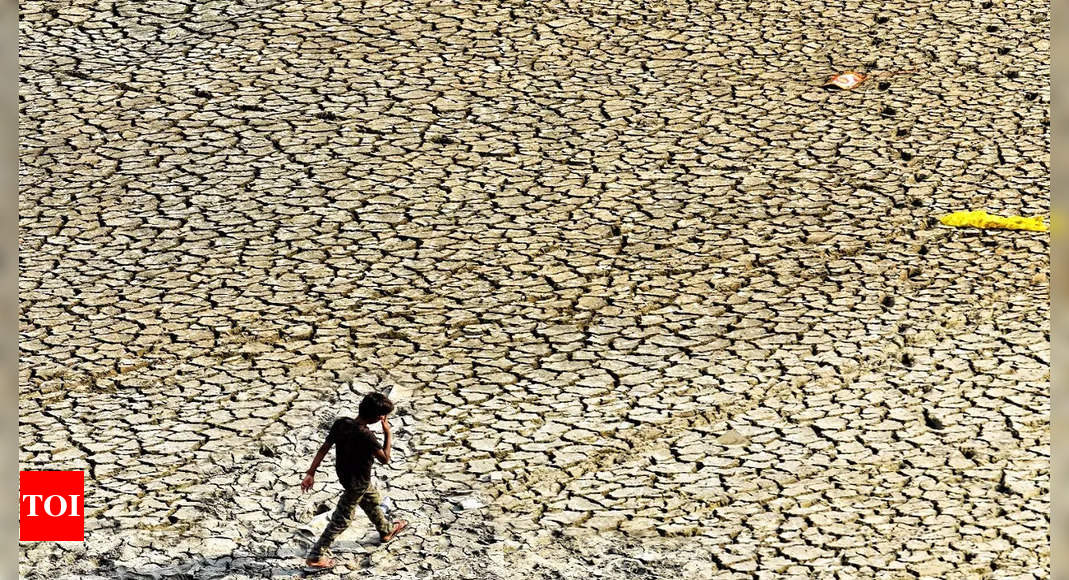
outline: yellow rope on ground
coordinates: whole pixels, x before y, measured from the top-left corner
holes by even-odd
[[[964,227],[1012,229],[1035,231],[1047,231],[1043,216],[1025,217],[1015,216],[1005,217],[989,214],[984,211],[964,211],[952,213],[939,219],[946,226]]]

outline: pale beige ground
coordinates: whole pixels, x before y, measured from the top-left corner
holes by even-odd
[[[342,573],[401,578],[1047,578],[1049,434],[1048,234],[944,229],[937,216],[966,208],[1030,215],[1049,211],[1047,3],[1037,2],[636,2],[34,1],[23,3],[21,27],[21,469],[87,469],[88,540],[84,546],[23,545],[24,577],[290,578],[338,492],[329,458],[312,496],[300,496],[297,484],[332,417],[377,388],[399,400],[396,461],[379,472],[386,497],[415,527],[387,549],[375,547],[361,519],[341,545]],[[848,94],[818,88],[828,74],[847,69],[917,72],[874,79]]]

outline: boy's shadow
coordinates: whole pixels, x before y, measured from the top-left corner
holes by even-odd
[[[236,554],[211,558],[195,557],[183,563],[163,566],[155,565],[133,568],[118,565],[111,567],[109,576],[123,580],[202,580],[240,575],[281,580],[304,578],[327,578],[365,568],[370,552],[381,546],[377,534],[370,530],[362,536],[352,534],[338,539],[331,548],[338,565],[332,569],[311,569],[304,564],[305,556],[319,534],[310,530],[301,529],[275,555],[255,555],[240,551]]]
[[[305,567],[303,556],[224,556],[213,558],[197,557],[188,562],[164,566],[149,566],[137,568],[115,566],[113,577],[122,580],[199,580],[230,577],[236,575],[275,579],[322,578],[329,577],[348,568],[361,567],[364,553],[359,550],[353,551],[341,549],[336,551],[335,558],[339,561],[339,565],[333,569],[318,570]]]
[[[317,572],[306,573],[302,561],[289,558],[239,557],[224,556],[215,558],[197,557],[186,563],[164,566],[148,566],[136,568],[115,566],[114,577],[123,580],[202,580],[212,578],[221,578],[239,574],[263,578],[301,578],[307,575],[317,575]]]

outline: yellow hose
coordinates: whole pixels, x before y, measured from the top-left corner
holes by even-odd
[[[1047,231],[1043,216],[1025,217],[1015,216],[1005,217],[989,214],[984,211],[965,211],[949,214],[939,219],[946,226],[965,227],[1013,229],[1035,231]]]

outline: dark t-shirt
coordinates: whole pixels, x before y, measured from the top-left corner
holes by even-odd
[[[374,455],[381,447],[377,439],[365,425],[360,425],[352,418],[340,418],[334,422],[327,437],[326,443],[336,445],[335,451],[336,461],[336,472],[343,487],[347,489],[357,489],[366,487],[370,484],[372,466],[374,461]]]

